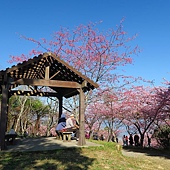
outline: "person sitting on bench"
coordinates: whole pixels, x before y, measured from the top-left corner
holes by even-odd
[[[8,144],[13,144],[15,139],[17,136],[17,134],[13,128],[13,126],[7,134],[5,134],[5,138],[6,138]]]
[[[66,121],[66,127],[65,128],[66,132],[71,132],[75,133],[76,140],[79,140],[79,126],[77,122],[75,121],[74,114],[71,114],[67,120]]]
[[[58,125],[56,127],[56,133],[58,137],[58,138],[63,140],[63,136],[62,131],[65,127],[66,125],[66,118],[65,114],[62,114],[58,121]]]

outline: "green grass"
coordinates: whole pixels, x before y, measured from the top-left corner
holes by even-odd
[[[112,170],[141,170],[168,169],[170,164],[169,160],[164,158],[150,157],[127,157],[122,155],[121,151],[117,150],[116,144],[111,142],[94,141],[101,144],[104,146],[96,147],[72,148],[49,151],[33,152],[16,152],[11,153],[7,152],[0,152],[0,170],[20,170],[18,169],[25,170],[101,170],[105,169]]]

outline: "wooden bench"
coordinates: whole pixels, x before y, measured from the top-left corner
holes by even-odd
[[[5,134],[5,138],[7,142],[7,144],[12,144],[13,146],[15,138],[17,137],[17,134]]]
[[[63,141],[71,141],[71,134],[74,132],[62,132],[63,136]]]

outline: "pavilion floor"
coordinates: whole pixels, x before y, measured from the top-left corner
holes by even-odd
[[[37,138],[26,138],[22,139],[20,138],[16,138],[13,145],[7,145],[7,149],[2,151],[5,152],[17,152],[34,151],[40,151],[53,150],[66,148],[79,147],[99,146],[102,146],[95,143],[91,142],[88,140],[86,140],[86,144],[84,146],[80,146],[76,143],[79,143],[75,140],[71,140],[70,142],[66,141],[64,142],[61,140],[57,140],[56,137],[39,137]]]

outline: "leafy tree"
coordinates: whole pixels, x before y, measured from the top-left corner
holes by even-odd
[[[28,99],[28,97],[26,96],[12,96],[9,101],[9,105],[8,120],[8,125],[7,130],[8,130],[12,127],[16,130],[14,131],[20,132],[22,135],[23,129],[22,125],[21,127],[22,117],[24,117],[25,113],[26,102]]]
[[[47,101],[49,109],[49,114],[48,112],[46,119],[45,117],[46,123],[44,120],[43,124],[46,126],[47,126],[46,136],[49,136],[51,134],[50,130],[56,126],[58,122],[57,119],[58,121],[59,114],[58,109],[59,105],[58,100],[55,99],[57,98],[47,98]]]
[[[34,116],[35,125],[34,126],[33,134],[36,135],[40,135],[38,134],[40,126],[40,121],[42,117],[49,113],[49,106],[44,104],[40,99],[36,98],[32,98],[33,101],[31,105],[32,109],[31,111],[33,116]]]
[[[155,137],[159,145],[160,144],[163,148],[167,148],[166,149],[170,147],[170,126],[166,125],[164,125],[160,127],[155,129],[153,136],[154,137]]]

